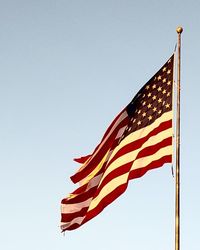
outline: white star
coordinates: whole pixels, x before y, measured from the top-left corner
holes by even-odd
[[[146,103],[146,102],[145,100],[142,104],[144,107]]]
[[[168,81],[167,84],[168,86],[171,85],[171,81]]]
[[[162,89],[162,87],[160,87],[156,90],[161,91]]]
[[[170,104],[167,103],[165,106],[166,108],[170,108]]]
[[[150,87],[148,84],[145,89],[148,90]]]
[[[155,83],[152,87],[154,90],[156,88],[156,84]]]
[[[160,80],[161,80],[161,76],[159,75],[157,79]]]
[[[155,106],[153,109],[154,112],[158,110],[157,109]]]
[[[154,100],[158,97],[154,95],[152,98]]]

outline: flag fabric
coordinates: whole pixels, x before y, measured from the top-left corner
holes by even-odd
[[[163,166],[163,164],[172,162],[172,140],[173,130],[172,126],[173,112],[172,104],[173,94],[173,77],[174,55],[172,55],[159,71],[145,84],[133,99],[116,117],[106,131],[101,141],[92,154],[74,160],[82,164],[80,168],[70,179],[75,183],[79,183],[80,186],[66,198],[61,201],[61,231],[76,229],[97,215],[107,206],[122,194],[126,190],[129,180],[143,176],[148,171]]]

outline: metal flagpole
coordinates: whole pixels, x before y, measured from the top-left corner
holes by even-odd
[[[180,250],[180,85],[181,65],[181,33],[183,32],[183,28],[182,27],[178,27],[176,30],[178,35],[178,52],[177,71],[177,106],[176,125],[176,196],[175,201],[176,199],[175,208],[175,250]]]

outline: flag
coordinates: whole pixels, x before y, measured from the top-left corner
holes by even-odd
[[[163,166],[163,164],[172,162],[172,139],[173,131],[172,127],[173,111],[172,107],[173,87],[173,77],[174,55],[172,55],[159,71],[144,85],[133,99],[117,116],[108,128],[99,144],[95,149],[92,154],[74,160],[82,164],[80,168],[70,179],[75,183],[79,183],[80,186],[61,201],[61,231],[76,229],[99,214],[102,210],[116,199],[126,190],[129,180],[143,176],[148,171]]]

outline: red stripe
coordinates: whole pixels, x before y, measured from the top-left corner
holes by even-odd
[[[90,155],[86,155],[88,156],[84,156],[79,158],[74,158],[73,160],[79,163],[83,164],[92,156]]]
[[[78,217],[84,217],[86,214],[88,209],[88,205],[87,207],[82,208],[80,211],[72,213],[66,213],[68,214],[62,213],[61,216],[61,222],[69,222]]]
[[[137,159],[145,157],[150,155],[154,156],[152,155],[154,154],[162,148],[166,147],[170,145],[172,145],[172,137],[171,137],[163,139],[161,142],[160,142],[156,144],[149,146],[141,150],[138,154],[136,158]]]
[[[86,201],[88,199],[94,196],[94,194],[97,188],[97,186],[94,187],[83,193],[82,193],[75,197],[70,199],[67,198],[62,200],[61,203],[62,204],[74,204]]]
[[[159,159],[151,162],[151,163],[144,167],[139,169],[132,170],[129,175],[129,179],[132,179],[141,177],[148,171],[152,169],[158,168],[162,166],[163,164],[167,163],[171,163],[172,161],[172,155],[166,155]]]

